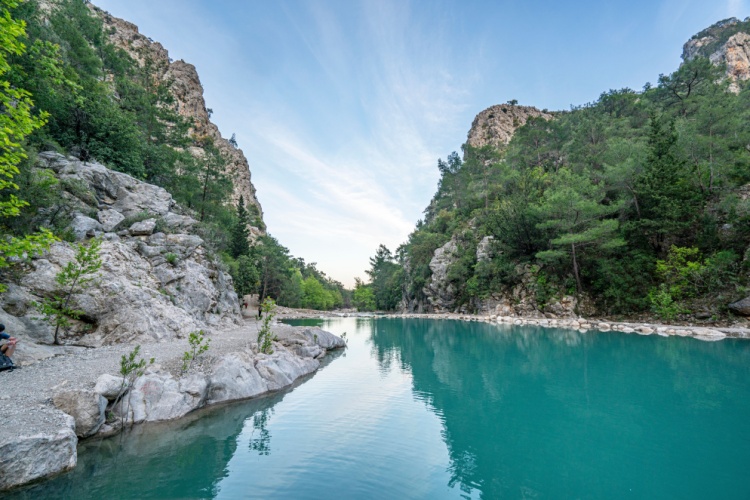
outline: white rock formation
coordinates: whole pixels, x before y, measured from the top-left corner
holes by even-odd
[[[44,477],[48,477],[75,468],[77,461],[75,423],[73,417],[65,416],[63,425],[50,431],[17,436],[14,440],[0,443],[0,491],[22,485]]]
[[[101,250],[102,266],[96,282],[74,297],[75,307],[83,311],[82,321],[74,326],[73,332],[79,343],[98,345],[134,340],[143,341],[166,340],[203,328],[229,327],[240,323],[240,309],[230,276],[209,256],[202,239],[189,231],[196,221],[182,212],[167,191],[97,164],[85,163],[54,153],[40,153],[40,167],[53,171],[58,178],[83,186],[85,193],[76,192],[78,211],[73,218],[73,230],[81,241],[97,235],[103,238]],[[11,285],[9,292],[0,296],[0,319],[25,342],[48,343],[52,341],[52,330],[39,319],[39,314],[32,304],[56,293],[55,275],[76,256],[74,246],[65,242],[55,243],[42,257],[32,260],[29,273],[22,277],[18,285]],[[142,218],[144,213],[149,218],[121,227],[131,216]],[[27,361],[24,352],[19,350],[19,362]],[[97,212],[97,220],[83,214]]]

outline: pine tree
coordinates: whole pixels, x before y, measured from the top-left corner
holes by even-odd
[[[233,227],[232,227],[230,248],[232,256],[236,259],[242,255],[249,255],[250,251],[250,248],[248,240],[249,234],[248,230],[249,220],[249,215],[246,209],[243,196],[241,195],[238,202],[236,216],[236,221]]]

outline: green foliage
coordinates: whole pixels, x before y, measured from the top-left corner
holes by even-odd
[[[22,87],[14,85],[8,78],[12,68],[10,58],[23,56],[26,52],[26,45],[20,40],[25,36],[26,22],[11,17],[11,11],[20,5],[15,0],[0,0],[0,111],[0,185],[0,217],[6,219],[19,216],[23,208],[30,205],[15,194],[20,189],[13,179],[20,173],[19,166],[28,156],[24,146],[25,139],[36,130],[43,126],[49,116],[45,113],[35,112],[35,106],[30,92]],[[49,230],[45,229],[19,237],[8,232],[8,228],[5,224],[0,235],[0,269],[7,268],[11,260],[27,258],[48,248],[55,238]],[[6,285],[0,284],[0,293],[6,289]]]
[[[127,356],[122,354],[120,365],[120,373],[123,378],[131,381],[131,385],[134,380],[143,375],[148,364],[152,364],[154,363],[154,358],[151,358],[149,362],[147,363],[145,359],[138,357],[140,349],[140,345],[136,345],[134,349]]]
[[[276,339],[271,330],[271,324],[275,314],[276,305],[272,298],[266,298],[261,305],[261,309],[263,313],[262,321],[262,325],[258,332],[257,343],[259,351],[265,354],[273,354],[272,343]]]
[[[144,358],[139,358],[140,345],[136,345],[134,349],[127,355],[122,355],[120,362],[120,374],[122,377],[122,383],[118,394],[112,406],[114,407],[121,400],[127,389],[133,387],[137,379],[144,375],[147,366],[153,364],[156,359],[152,358],[147,362]],[[128,403],[124,411],[120,410],[121,418],[121,425],[123,425],[125,416],[129,413],[130,401],[128,397]]]
[[[375,295],[372,289],[371,285],[365,284],[360,278],[355,278],[355,287],[352,299],[352,304],[356,307],[358,311],[372,311],[376,310],[376,302]]]
[[[190,333],[188,338],[189,346],[189,350],[184,353],[183,356],[182,373],[188,372],[196,358],[207,351],[210,345],[210,339],[205,337],[206,332],[200,329],[199,331]]]
[[[249,233],[248,234],[249,214],[245,208],[244,199],[241,195],[237,207],[236,219],[233,228],[232,226],[230,253],[235,259],[243,255],[249,255],[250,251],[250,246],[248,241]]]
[[[675,299],[666,285],[662,284],[657,288],[650,291],[648,297],[653,312],[657,314],[661,318],[668,321],[673,320],[679,314],[687,312]]]
[[[402,267],[397,263],[395,258],[388,248],[381,244],[377,250],[375,256],[370,259],[370,269],[366,271],[371,279],[370,287],[375,299],[375,308],[381,310],[394,310],[402,299],[403,275]]]
[[[178,255],[174,253],[170,252],[164,255],[166,262],[173,266],[176,265],[179,259]]]
[[[446,277],[455,290],[456,307],[473,307],[476,301],[518,285],[518,270],[530,265],[539,267],[536,298],[543,305],[554,293],[576,290],[596,300],[602,311],[622,314],[651,309],[668,318],[684,310],[709,307],[720,310],[747,285],[747,275],[740,273],[739,260],[750,244],[750,206],[738,196],[740,188],[750,181],[750,159],[746,146],[750,141],[750,89],[746,87],[738,94],[728,92],[722,69],[699,57],[683,64],[675,73],[661,76],[657,87],[645,86],[642,93],[627,89],[604,91],[597,101],[555,114],[554,119],[532,118],[516,131],[510,143],[500,148],[464,146],[463,159],[456,152],[437,162],[440,175],[437,191],[413,233],[392,261],[401,271],[406,303],[426,302],[423,290],[431,278],[430,262],[436,249],[453,239],[457,245]],[[386,278],[397,273],[383,266],[373,278],[375,297],[381,302]],[[491,254],[480,260],[476,258],[477,243],[491,235]]]
[[[71,320],[80,318],[84,311],[73,308],[72,300],[74,295],[94,281],[102,263],[100,255],[101,239],[94,238],[88,246],[81,244],[77,245],[77,252],[74,260],[69,262],[55,277],[58,287],[57,292],[51,297],[43,299],[41,303],[35,305],[49,323],[55,326],[54,339],[55,344],[59,344],[59,335],[61,328],[66,334],[72,325]]]

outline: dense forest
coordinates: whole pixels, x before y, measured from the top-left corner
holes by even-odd
[[[12,260],[37,252],[56,238],[71,241],[74,237],[69,227],[73,208],[63,192],[76,187],[64,185],[46,171],[32,168],[39,151],[56,151],[78,157],[83,161],[94,160],[165,189],[200,222],[198,231],[217,260],[222,260],[232,275],[238,294],[256,293],[276,299],[280,305],[326,309],[347,305],[350,293],[315,267],[292,255],[269,234],[249,239],[248,226],[265,228],[257,207],[240,200],[236,207],[231,202],[232,180],[223,173],[226,160],[210,138],[190,133],[192,123],[176,112],[170,88],[172,82],[153,78],[149,59],[141,64],[109,42],[102,20],[94,14],[84,0],[58,0],[53,9],[42,8],[37,1],[0,0],[0,49],[3,63],[0,67],[0,106],[3,123],[0,195],[0,230],[3,234],[0,261],[5,281],[13,272]],[[206,154],[199,157],[190,153],[190,146],[199,146]]]
[[[453,240],[458,250],[446,276],[456,295],[456,309],[476,310],[486,298],[518,285],[522,272],[533,273],[536,298],[541,307],[549,298],[565,294],[588,297],[602,314],[654,313],[667,320],[686,315],[718,316],[727,313],[727,304],[746,296],[750,218],[750,87],[741,85],[739,93],[731,92],[724,68],[712,64],[705,56],[685,61],[675,73],[660,76],[656,85],[646,84],[640,92],[626,88],[602,93],[597,101],[554,114],[554,119],[533,118],[517,130],[506,148],[463,146],[463,156],[455,153],[437,161],[441,176],[435,195],[406,242],[393,253],[382,245],[371,260],[371,284],[359,282],[353,298],[358,306],[392,310],[411,300],[426,304],[425,286],[432,277],[429,265],[436,249]],[[721,23],[710,29],[720,32],[720,40],[749,27],[747,22],[731,25],[731,33],[721,32]],[[478,259],[476,250],[482,240],[490,244],[489,258]]]

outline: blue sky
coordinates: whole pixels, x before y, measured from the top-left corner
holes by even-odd
[[[546,0],[487,1],[397,0],[93,0],[98,6],[139,26],[141,32],[164,44],[173,59],[183,59],[197,66],[213,118],[225,137],[235,135],[249,162],[268,228],[289,250],[350,287],[355,276],[362,276],[380,242],[393,250],[406,239],[437,187],[437,159],[461,148],[475,114],[490,106],[516,98],[521,104],[557,110],[595,100],[603,90],[626,87],[637,89],[678,67],[683,43],[697,32],[723,18],[750,16],[750,0],[628,0],[567,2]]]

